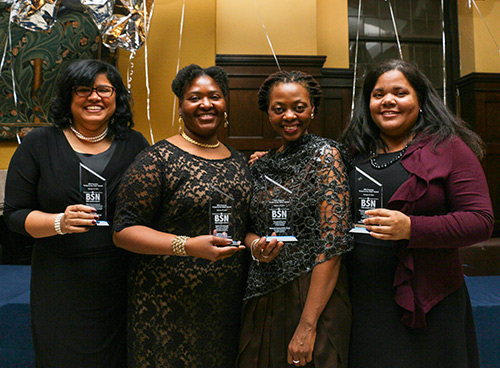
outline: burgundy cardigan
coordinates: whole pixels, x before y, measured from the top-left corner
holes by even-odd
[[[395,274],[394,282],[396,303],[405,309],[401,322],[412,328],[422,328],[426,326],[425,315],[432,307],[463,285],[463,271],[458,248],[489,239],[493,229],[493,212],[486,179],[479,160],[463,141],[454,135],[434,148],[434,142],[429,138],[420,140],[411,146],[402,158],[402,164],[409,173],[409,177],[392,196],[387,207],[407,214],[411,219],[411,240],[393,241],[399,262]]]

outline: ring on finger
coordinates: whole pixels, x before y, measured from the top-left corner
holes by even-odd
[[[269,258],[269,255],[265,255],[262,249],[261,249],[260,253],[261,251],[261,256],[266,259]]]
[[[300,363],[300,360],[292,360],[293,363],[296,364]]]

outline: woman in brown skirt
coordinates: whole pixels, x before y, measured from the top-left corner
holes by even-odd
[[[252,164],[251,171],[253,178],[253,196],[250,207],[253,228],[244,241],[254,260],[250,270],[243,312],[242,332],[237,366],[241,368],[298,366],[315,367],[347,367],[348,344],[351,321],[351,312],[342,255],[351,249],[348,178],[337,142],[308,133],[308,128],[316,113],[321,99],[321,91],[317,82],[306,73],[280,71],[269,76],[261,87],[258,96],[259,108],[268,114],[272,127],[282,139],[281,147],[268,153]],[[285,227],[285,233],[296,237],[297,241],[291,242],[265,239],[275,231],[284,230],[274,228],[270,219],[273,208],[270,202],[280,202],[277,208],[287,211],[287,223],[273,225]]]

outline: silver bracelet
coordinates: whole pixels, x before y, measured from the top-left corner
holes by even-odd
[[[259,259],[255,257],[253,253],[255,245],[259,242],[260,238],[256,238],[251,242],[250,247],[251,256],[253,260],[254,261],[258,264],[260,263]]]
[[[64,215],[64,213],[59,213],[56,217],[54,223],[54,228],[57,234],[61,235],[65,235],[67,233],[62,232],[61,227],[61,220]]]

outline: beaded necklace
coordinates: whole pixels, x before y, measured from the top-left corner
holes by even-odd
[[[411,142],[408,142],[406,146],[400,151],[398,155],[397,155],[387,162],[383,164],[378,164],[376,161],[376,156],[377,156],[374,152],[370,151],[371,159],[370,157],[370,162],[371,166],[375,169],[384,169],[390,166],[401,159],[405,153],[409,146]]]
[[[72,125],[70,125],[70,128],[73,132],[78,138],[87,142],[93,143],[97,143],[103,140],[106,136],[108,132],[108,127],[100,134],[96,136],[92,137],[87,137],[82,134]]]

